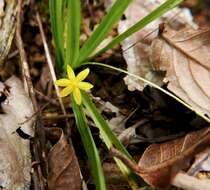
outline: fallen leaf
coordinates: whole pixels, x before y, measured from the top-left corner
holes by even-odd
[[[140,176],[150,185],[155,188],[164,190],[168,188],[173,181],[174,177],[182,170],[186,170],[190,166],[193,156],[200,152],[206,148],[210,146],[210,127],[208,127],[197,131],[192,132],[183,137],[163,143],[159,144],[153,144],[148,147],[144,152],[140,159],[138,164],[135,164],[126,157],[121,153],[115,149],[111,149],[111,154],[116,157],[120,159],[127,165],[136,173]]]
[[[192,156],[201,151],[210,145],[210,127],[203,129],[199,131],[189,133],[185,137],[173,140],[165,143],[159,144],[153,144],[148,147],[145,151],[140,160],[138,164],[139,170],[138,174],[149,184],[156,187],[160,188],[164,188],[168,186],[173,178],[180,170],[185,169],[189,166]]]
[[[46,133],[49,139],[50,138],[56,140],[58,140],[49,153],[48,156],[49,174],[47,179],[48,183],[49,190],[80,190],[82,187],[82,182],[81,178],[79,165],[77,159],[77,158],[71,144],[69,144],[64,134],[63,133],[62,129],[56,128],[46,128]]]
[[[6,190],[30,190],[31,176],[30,174],[31,170],[31,164],[30,143],[28,139],[22,139],[17,132],[18,127],[29,136],[33,136],[33,119],[27,122],[26,123],[27,117],[31,117],[34,113],[32,105],[29,98],[24,91],[21,81],[17,77],[12,77],[4,83],[0,83],[1,107],[3,112],[0,116],[0,152],[1,150],[0,159],[0,187]],[[24,124],[20,124],[20,122],[25,122]]]
[[[0,119],[6,123],[7,122],[11,120],[7,117],[13,118],[11,122],[15,122],[17,124],[15,125],[10,125],[12,126],[8,129],[10,133],[14,132],[15,131],[19,128],[26,134],[33,137],[34,135],[33,123],[34,123],[36,117],[35,117],[32,103],[31,101],[24,90],[22,83],[17,77],[13,76],[7,80],[4,84],[1,84],[0,88],[1,92],[6,91],[7,95],[6,94],[6,99],[2,105],[1,105],[3,109],[6,114],[4,114],[0,115]]]
[[[153,66],[150,61],[149,57],[149,53],[151,48],[151,44],[158,35],[158,30],[159,24],[163,22],[167,22],[172,25],[177,29],[181,28],[186,25],[189,25],[193,27],[196,27],[195,23],[192,21],[193,19],[188,9],[175,8],[170,11],[163,16],[157,19],[146,26],[142,29],[126,39],[121,43],[123,51],[123,55],[127,63],[127,69],[129,72],[145,78],[150,81],[162,86],[163,82],[164,73],[157,70],[154,70]],[[121,20],[118,26],[118,32],[121,33],[123,32],[150,13],[153,10],[159,6],[165,1],[161,0],[155,0],[157,1],[149,0],[134,0],[130,5],[125,12],[125,19]],[[129,90],[142,90],[146,85],[146,84],[130,76],[126,76],[124,80],[127,85]]]
[[[174,30],[167,26],[166,25],[163,33],[161,33],[160,37],[154,40],[153,40],[151,48],[151,60],[155,69],[159,70],[166,71],[166,75],[163,82],[168,82],[168,89],[170,90],[197,110],[204,114],[210,115],[210,89],[209,85],[210,77],[210,70],[209,72],[210,64],[210,58],[208,54],[209,50],[209,44],[205,41],[209,41],[210,35],[210,29],[199,29],[185,28],[178,31]]]

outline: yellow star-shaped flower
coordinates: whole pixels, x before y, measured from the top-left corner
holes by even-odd
[[[88,68],[82,71],[76,76],[75,76],[74,72],[70,66],[68,64],[67,69],[67,74],[68,78],[64,78],[60,79],[55,82],[56,85],[62,87],[66,87],[60,92],[60,96],[63,97],[67,96],[72,93],[75,101],[78,105],[80,105],[82,100],[81,95],[80,89],[81,90],[88,90],[92,88],[93,86],[93,85],[87,82],[82,82],[88,75],[89,74],[89,70]]]

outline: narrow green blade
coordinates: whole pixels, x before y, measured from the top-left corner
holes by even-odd
[[[63,1],[57,0],[49,0],[49,8],[51,24],[52,32],[55,44],[56,54],[56,64],[59,70],[62,71],[64,54],[64,41],[63,37],[64,27],[63,6]]]
[[[79,55],[80,41],[80,32],[81,14],[80,0],[68,0],[67,5],[67,12],[68,10],[67,19],[67,41],[66,48],[65,63],[65,67],[69,64],[74,68]]]
[[[81,136],[82,141],[86,152],[88,156],[89,161],[90,161],[92,176],[93,176],[96,187],[97,190],[104,190],[106,189],[104,176],[103,173],[100,160],[97,149],[95,144],[91,133],[89,128],[87,124],[86,118],[82,107],[77,105],[73,99],[72,97],[72,106],[74,114],[76,118],[77,127]]]
[[[118,44],[128,37],[132,35],[134,33],[145,27],[145,26],[161,16],[168,11],[175,7],[183,1],[184,0],[168,0],[141,20],[135,24],[127,30],[113,39],[110,43],[98,52],[97,52],[95,56],[97,56],[103,53],[109,49],[111,49],[114,45]]]
[[[100,130],[101,136],[108,149],[112,148],[110,147],[114,147],[116,148],[123,153],[130,159],[133,160],[133,159],[130,155],[125,148],[113,133],[112,131],[97,109],[95,105],[90,98],[86,93],[82,93],[82,97],[83,103],[89,112],[92,118],[96,125],[99,129]],[[135,181],[133,177],[132,173],[120,160],[116,159],[114,159],[116,162],[119,168],[125,176],[132,189],[138,189],[138,186]]]
[[[125,10],[128,6],[132,0],[117,0],[105,17],[104,17],[99,25],[88,40],[85,43],[81,49],[80,54],[79,63],[80,63],[84,60],[91,55],[96,48],[104,39],[112,28],[114,24],[118,21],[123,14]]]

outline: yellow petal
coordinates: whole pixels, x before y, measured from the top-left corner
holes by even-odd
[[[60,93],[60,96],[63,97],[68,96],[73,90],[73,86],[67,86],[67,87],[63,89]]]
[[[68,86],[70,84],[70,80],[68,79],[62,78],[64,79],[60,79],[56,81],[55,80],[55,84],[58,86],[65,87],[63,86]]]
[[[75,75],[73,70],[68,64],[67,67],[67,74],[69,79],[75,79]]]
[[[83,80],[87,77],[89,73],[89,69],[88,68],[82,71],[76,76],[76,80],[79,82]]]
[[[79,82],[78,84],[78,88],[80,88],[82,90],[88,90],[94,87],[93,86],[93,85],[87,82]]]
[[[73,91],[73,96],[75,101],[79,106],[81,103],[81,94],[79,88],[75,88]]]

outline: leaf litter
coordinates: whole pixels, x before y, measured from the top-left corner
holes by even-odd
[[[174,79],[173,84],[177,89],[175,94],[176,94],[193,106],[199,109],[205,114],[209,110],[205,108],[209,105],[199,101],[197,102],[190,97],[184,88],[180,87],[179,81],[174,74],[174,78],[170,73],[170,65],[167,63],[169,58],[164,59],[166,66],[163,62],[159,65],[155,62],[151,62],[154,57],[154,53],[151,58],[151,45],[157,37],[163,40],[161,36],[165,31],[160,35],[158,37],[158,27],[161,22],[171,20],[171,25],[176,26],[176,30],[179,31],[187,22],[193,29],[197,27],[193,22],[188,10],[176,9],[175,13],[170,13],[167,19],[167,16],[154,23],[144,31],[140,31],[140,39],[144,38],[144,43],[135,43],[139,41],[137,37],[132,41],[127,44],[124,48],[123,53],[126,54],[126,52],[135,53],[140,51],[142,57],[139,58],[135,55],[129,55],[133,61],[131,65],[128,65],[128,70],[130,69],[136,72],[143,73],[145,77],[161,85],[166,81],[168,82],[168,89],[172,84],[172,82],[168,81],[166,77],[169,76]],[[63,129],[51,128],[46,130],[47,137],[51,140],[53,139],[53,147],[48,154],[49,170],[48,182],[50,189],[63,189],[70,186],[76,189],[81,187],[81,178],[79,170],[79,166],[75,157],[75,153],[69,148],[67,140],[62,130]],[[149,162],[154,164],[148,170],[152,169],[155,171],[156,166],[163,166],[166,168],[161,175],[172,174],[166,169],[175,168],[182,169],[183,164],[177,165],[173,163],[179,162],[171,157],[172,165],[168,164],[166,160],[170,160],[170,156],[167,157],[167,154],[175,148],[168,149],[170,150],[164,148],[170,146],[174,147],[183,145],[184,148],[190,133],[181,139],[177,139],[173,141],[170,141],[164,144],[153,144],[146,149],[140,165],[146,168],[145,171],[149,168],[144,163],[144,159],[150,161],[152,160],[147,157],[151,155],[149,150],[152,149],[152,154],[156,156],[157,162]],[[207,81],[209,76],[205,65],[190,62],[190,73],[192,78],[205,96],[209,97],[208,88],[205,81]],[[119,134],[125,136],[130,133],[129,130],[123,130],[126,126],[126,122],[124,122],[126,117],[119,112],[119,110],[108,103],[105,107],[111,110],[107,112],[112,112],[117,115],[110,120],[117,132],[117,126],[120,125]],[[17,114],[19,127],[25,134],[29,134],[29,136],[33,134],[33,130],[26,127],[34,119],[33,114],[29,114],[26,112],[27,117],[23,120],[21,118],[24,113]],[[156,7],[160,1],[147,1],[143,2],[143,7],[135,5],[136,0],[134,1],[134,6],[138,7],[138,12],[146,14]],[[125,80],[131,90],[137,89],[142,90],[144,85],[127,76]],[[144,178],[153,185],[159,186],[158,181],[159,178],[153,178],[153,176],[148,176],[146,172]],[[177,49],[165,40],[164,43],[171,47],[166,50],[166,54],[171,53],[172,49]],[[136,126],[131,126],[131,138],[136,135]],[[181,155],[181,162],[188,158],[189,154],[185,155]],[[162,155],[165,155],[167,159],[161,162]],[[192,72],[198,70],[204,74],[198,76],[198,72]],[[141,44],[140,50],[135,49],[138,44]],[[199,131],[194,134],[199,140]],[[42,85],[43,91],[47,88],[46,84]],[[143,142],[147,142],[148,138],[142,138]],[[34,72],[34,76],[39,76],[38,72]],[[52,125],[60,125],[58,124],[51,121]],[[205,138],[201,139],[201,145],[205,139],[206,139],[206,135]],[[13,114],[13,106],[9,109]],[[153,142],[155,138],[151,138],[149,142]],[[193,150],[188,147],[184,152],[188,150]],[[37,62],[45,62],[42,57],[42,60]],[[16,127],[10,131],[16,131]],[[79,182],[77,183],[71,182],[73,180]],[[135,14],[133,10],[129,13]],[[139,11],[141,8],[145,11]],[[195,143],[196,148],[199,145]],[[139,62],[144,63],[142,66]],[[128,20],[128,12],[126,16]],[[181,50],[181,54],[185,55]],[[34,65],[31,69],[35,69]],[[204,76],[206,80],[202,80]],[[42,82],[46,82],[45,78]],[[178,95],[179,91],[182,95]],[[161,152],[161,156],[157,153]],[[177,154],[169,154],[173,156]],[[173,153],[180,154],[174,151]],[[156,60],[159,58],[157,55]],[[114,186],[117,187],[118,183]],[[157,47],[155,44],[153,47]],[[156,68],[155,66],[159,67],[161,68]],[[53,108],[54,110],[58,108]],[[162,142],[161,140],[157,142]]]

